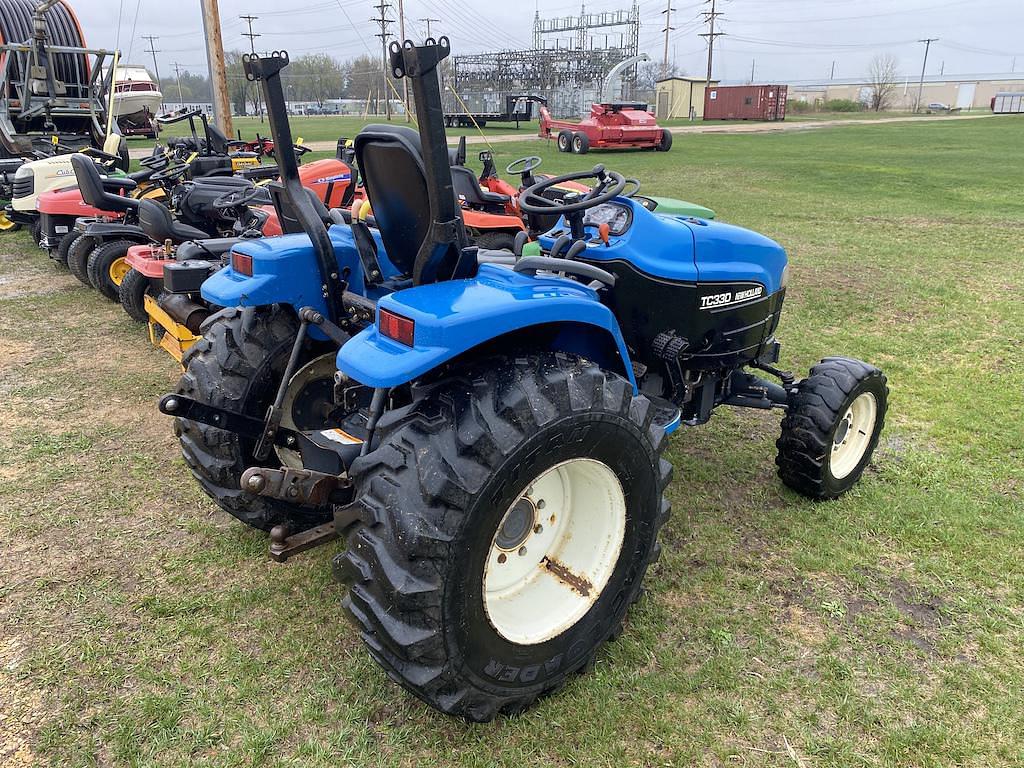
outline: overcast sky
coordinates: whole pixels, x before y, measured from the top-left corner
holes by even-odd
[[[923,47],[918,38],[935,37],[928,62],[928,74],[964,74],[1024,72],[1024,0],[717,0],[722,32],[716,46],[714,77],[727,80],[747,79],[754,61],[756,81],[794,81],[828,78],[834,60],[836,78],[862,76],[875,53],[886,52],[896,56],[903,74],[916,79],[921,70]],[[226,49],[247,50],[246,25],[238,16],[247,13],[261,17],[254,24],[258,50],[286,49],[293,55],[324,51],[344,60],[370,51],[379,56],[376,26],[369,21],[378,0],[219,0]],[[143,35],[156,35],[161,76],[168,77],[174,62],[191,71],[206,72],[199,0],[71,0],[91,46],[120,48],[132,63],[152,64]],[[536,3],[487,0],[405,0],[406,37],[423,38],[426,18],[432,18],[432,32],[450,36],[454,53],[529,47]],[[673,0],[670,56],[686,74],[702,75],[706,67],[706,44],[697,34],[706,30],[700,14],[710,3]],[[640,1],[641,49],[660,62],[664,48],[664,0]],[[580,3],[555,0],[539,4],[545,18],[579,13]],[[588,0],[587,12],[628,8],[632,0]]]

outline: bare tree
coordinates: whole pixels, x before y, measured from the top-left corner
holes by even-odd
[[[870,93],[870,108],[876,112],[886,109],[890,106],[896,87],[898,77],[897,60],[890,54],[878,54],[871,61],[868,74]]]

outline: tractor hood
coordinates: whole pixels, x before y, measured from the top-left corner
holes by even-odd
[[[783,287],[787,258],[785,251],[778,243],[754,231],[721,222],[692,218],[684,220],[693,235],[697,273],[697,279],[701,282],[723,282],[754,281],[762,284],[769,295]]]

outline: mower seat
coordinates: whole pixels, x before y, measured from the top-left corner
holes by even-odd
[[[507,195],[491,192],[481,188],[478,180],[472,170],[464,166],[452,166],[451,170],[455,191],[459,201],[477,209],[495,212],[504,212],[505,205],[512,199]]]
[[[422,264],[416,264],[420,248],[427,238],[431,227],[430,201],[419,133],[405,126],[373,124],[363,128],[355,138],[356,161],[362,175],[375,218],[388,258],[404,277],[413,277],[414,285],[424,281],[423,276],[456,275],[463,271],[462,257],[440,252]]]
[[[144,199],[139,202],[139,223],[145,234],[159,244],[169,239],[176,245],[190,240],[209,239],[209,234],[197,228],[175,220],[167,208],[154,200]]]
[[[265,187],[270,195],[271,201],[278,218],[279,225],[284,234],[299,233],[304,231],[301,224],[287,195],[284,185],[278,181],[269,183]],[[326,227],[339,222],[332,218],[331,213],[313,190],[308,188],[304,188],[315,211]]]
[[[127,178],[104,178],[94,162],[86,156],[78,153],[71,155],[71,162],[83,200],[87,204],[103,211],[124,212],[137,210],[140,201],[117,194],[116,190],[129,189],[136,187],[135,182]]]

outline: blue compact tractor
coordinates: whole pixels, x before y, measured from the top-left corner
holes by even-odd
[[[205,301],[225,308],[210,318],[187,358],[179,389],[161,399],[161,411],[174,417],[184,456],[201,486],[221,507],[250,525],[271,531],[271,554],[278,560],[339,535],[348,543],[334,567],[349,590],[344,604],[373,658],[398,682],[434,708],[475,721],[522,710],[590,664],[604,641],[617,636],[649,565],[659,557],[658,532],[669,516],[667,437],[682,427],[702,424],[722,405],[783,411],[777,462],[782,483],[813,499],[833,499],[848,490],[865,471],[883,426],[888,392],[884,374],[870,364],[842,357],[825,358],[802,380],[776,367],[780,348],[774,337],[787,287],[787,258],[780,245],[756,233],[715,221],[653,212],[623,193],[624,176],[601,166],[541,181],[523,192],[519,204],[535,225],[507,251],[469,247],[453,188],[436,69],[449,52],[448,40],[390,46],[393,75],[411,79],[419,128],[370,125],[355,138],[355,153],[373,209],[352,215],[322,211],[301,187],[292,154],[280,156],[282,179],[271,190],[291,234],[236,244],[226,267],[201,285]],[[246,58],[246,76],[262,84],[277,146],[292,146],[279,76],[288,55]],[[585,179],[591,191],[546,195],[557,185]]]

